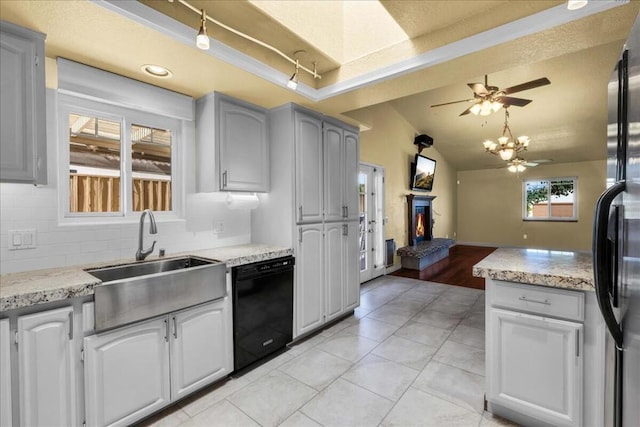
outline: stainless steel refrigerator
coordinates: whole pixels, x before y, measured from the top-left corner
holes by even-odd
[[[605,426],[640,427],[640,14],[638,16],[609,83],[608,170],[607,188],[597,202],[594,222],[593,249],[593,261],[597,299],[608,331],[606,379]]]

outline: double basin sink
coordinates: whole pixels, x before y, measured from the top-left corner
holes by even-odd
[[[108,329],[186,308],[194,305],[224,297],[227,293],[226,278],[226,264],[219,262],[190,256],[186,257],[131,263],[125,265],[85,270],[90,274],[103,281],[103,284],[95,287],[95,330]]]

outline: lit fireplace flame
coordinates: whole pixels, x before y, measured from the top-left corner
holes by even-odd
[[[424,213],[417,213],[416,216],[416,236],[419,237],[424,237],[425,230],[424,219]]]

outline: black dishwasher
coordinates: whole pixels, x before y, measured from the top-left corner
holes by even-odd
[[[290,256],[234,267],[232,271],[233,283],[233,321],[234,343],[234,370],[237,371],[283,348],[292,340],[293,318],[293,274],[295,259]]]

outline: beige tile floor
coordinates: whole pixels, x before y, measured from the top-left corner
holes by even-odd
[[[484,347],[484,291],[385,275],[365,284],[361,287],[361,306],[350,316],[293,346],[286,352],[244,375],[210,387],[144,422],[144,426],[371,426],[499,426],[512,424],[483,411],[485,354]]]

